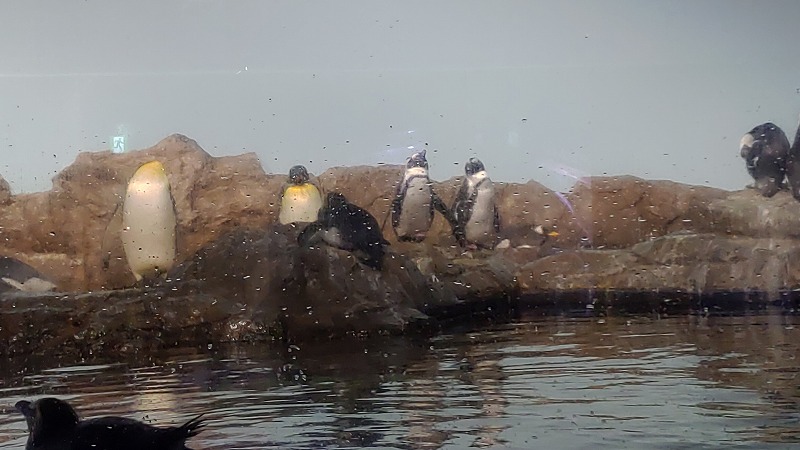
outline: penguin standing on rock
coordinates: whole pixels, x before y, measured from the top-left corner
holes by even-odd
[[[129,181],[122,209],[122,242],[129,266],[138,282],[164,277],[174,264],[176,255],[176,232],[177,218],[169,181],[164,166],[158,161],[151,161],[140,166]]]
[[[203,425],[200,415],[177,427],[158,428],[133,419],[117,417],[105,417],[85,420],[81,420],[70,404],[57,398],[43,398],[34,402],[24,401],[17,402],[15,407],[26,419],[29,435],[25,449],[31,450],[190,450],[185,445],[186,440],[200,433]]]
[[[310,182],[310,177],[306,168],[301,165],[296,165],[290,169],[289,174],[288,185],[282,191],[280,207],[279,220],[280,224],[301,223],[309,223],[315,221],[322,206],[322,197],[319,188],[314,184]]]
[[[755,181],[754,187],[765,197],[773,197],[781,188],[786,170],[790,147],[789,142],[784,132],[773,123],[768,122],[755,127],[742,137],[740,141],[740,156],[745,160],[748,173],[752,176]]]
[[[794,140],[789,152],[786,169],[786,175],[789,187],[793,196],[796,200],[800,201],[800,126],[799,124],[794,139]]]
[[[446,206],[439,196],[433,191],[432,184],[428,174],[428,163],[426,159],[426,150],[412,154],[407,160],[406,168],[402,182],[398,187],[396,195],[392,203],[392,225],[396,235],[400,241],[408,241],[419,242],[425,239],[426,234],[430,228],[434,217],[434,210],[438,210],[447,218],[449,213]]]
[[[500,229],[499,217],[496,205],[493,184],[486,171],[482,162],[476,158],[470,158],[465,167],[465,177],[459,190],[451,210],[451,217],[454,236],[461,246],[468,249],[487,248],[493,248]]]
[[[343,194],[337,192],[327,193],[324,207],[320,211],[318,220],[308,225],[298,236],[298,244],[302,246],[311,246],[321,241],[333,247],[353,252],[358,256],[362,263],[377,270],[381,270],[385,247],[388,243],[383,237],[380,227],[376,219],[367,211],[347,201]]]

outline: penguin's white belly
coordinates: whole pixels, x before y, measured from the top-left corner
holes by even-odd
[[[478,189],[476,199],[473,205],[470,217],[465,226],[465,236],[468,241],[476,243],[490,243],[495,239],[494,218],[494,210],[495,206],[493,185],[484,182]]]
[[[173,265],[176,253],[176,217],[166,177],[161,180],[138,181],[132,180],[129,184],[123,208],[123,218],[122,241],[129,266],[137,280],[166,273]]]
[[[430,228],[432,222],[431,207],[431,189],[429,181],[425,179],[419,178],[411,181],[407,187],[401,208],[401,212],[396,230],[399,236],[412,236],[426,233]]]
[[[322,206],[322,199],[319,191],[312,183],[299,186],[290,186],[286,188],[283,197],[279,215],[279,222],[282,224],[287,224],[295,222],[313,222],[317,220],[319,211]]]

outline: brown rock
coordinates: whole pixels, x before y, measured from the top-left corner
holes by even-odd
[[[590,177],[577,184],[567,199],[573,208],[574,214],[568,212],[560,221],[572,239],[585,237],[593,247],[623,248],[645,240],[679,230],[707,231],[709,214],[706,206],[712,201],[727,196],[725,191],[707,187],[686,185],[669,181],[649,181],[630,176],[616,177]]]
[[[756,189],[746,189],[731,193],[724,197],[709,202],[708,208],[714,232],[748,236],[759,238],[769,237],[784,238],[800,238],[800,205],[788,191],[780,191],[774,196],[770,198],[763,197]]]

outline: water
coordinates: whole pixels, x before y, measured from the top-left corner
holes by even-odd
[[[740,317],[610,318],[577,318],[526,316],[481,330],[462,330],[426,339],[389,338],[343,341],[279,349],[261,344],[185,348],[120,362],[101,357],[84,361],[51,360],[38,355],[6,361],[0,370],[0,449],[23,449],[26,436],[23,419],[9,406],[23,398],[53,395],[70,400],[84,417],[112,414],[144,419],[159,425],[177,424],[205,412],[209,427],[189,445],[198,449],[323,448],[572,448],[789,448],[800,443],[800,364],[800,317],[772,314]]]

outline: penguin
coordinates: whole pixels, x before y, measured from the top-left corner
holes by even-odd
[[[796,200],[800,201],[800,126],[799,124],[791,147],[790,147],[786,170],[786,176],[789,188],[793,196]]]
[[[198,416],[177,427],[169,427],[159,428],[133,419],[118,417],[104,417],[85,420],[81,420],[70,404],[57,398],[42,398],[33,402],[24,400],[16,403],[15,408],[25,417],[29,434],[25,449],[32,450],[191,450],[184,445],[186,440],[199,434],[204,426],[202,416]]]
[[[29,265],[24,263],[13,257],[2,256],[0,259],[0,293],[9,291],[34,292],[45,292],[52,291],[57,287],[54,283],[42,275],[35,269]]]
[[[421,242],[432,225],[435,209],[448,218],[449,211],[439,196],[433,191],[432,184],[428,174],[428,163],[426,159],[426,150],[411,155],[406,162],[406,167],[403,179],[399,185],[391,207],[392,225],[395,233],[400,241],[406,241]]]
[[[470,158],[465,167],[465,177],[451,209],[451,213],[453,233],[460,246],[468,249],[487,248],[493,248],[500,229],[499,217],[495,201],[493,184],[486,171],[482,162],[476,158]]]
[[[289,170],[288,185],[283,189],[281,197],[279,217],[280,224],[301,223],[308,223],[313,222],[317,219],[319,211],[322,207],[322,196],[319,188],[314,184],[309,181],[310,177],[306,168],[301,165],[296,165]]]
[[[336,192],[326,194],[325,206],[320,210],[318,220],[306,226],[298,236],[298,245],[307,247],[322,241],[331,246],[352,252],[358,256],[362,263],[376,270],[381,271],[383,257],[385,253],[385,246],[389,244],[383,237],[377,220],[367,211],[347,201],[343,194]]]
[[[755,181],[754,187],[765,197],[772,197],[781,189],[786,169],[789,152],[789,142],[783,130],[771,122],[768,122],[755,127],[742,137],[740,141],[740,155],[745,160],[747,171]]]
[[[122,220],[122,241],[128,264],[138,282],[164,277],[174,264],[176,253],[176,214],[169,181],[164,167],[159,161],[151,161],[139,167],[128,183],[123,205]]]

